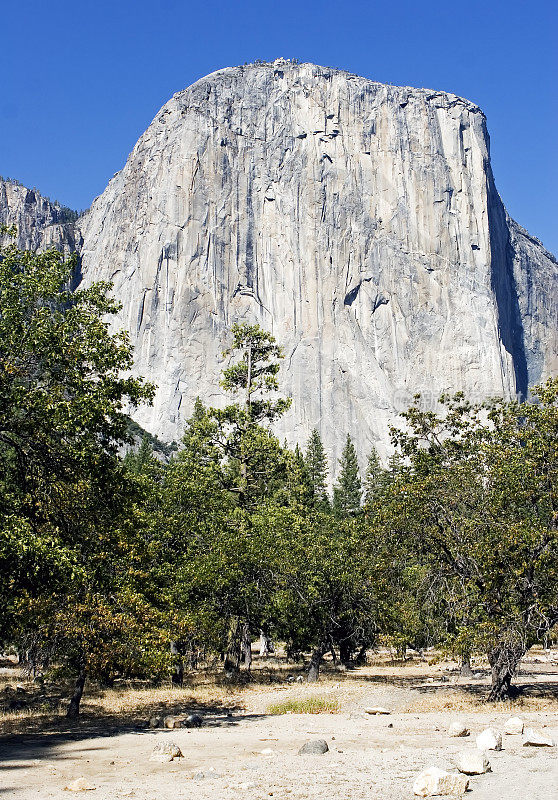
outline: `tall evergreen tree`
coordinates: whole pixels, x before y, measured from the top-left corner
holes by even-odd
[[[347,435],[346,443],[340,460],[339,458],[340,470],[339,477],[333,491],[333,507],[335,514],[339,517],[355,516],[360,510],[362,487],[356,451],[350,435]]]
[[[315,504],[321,507],[329,507],[329,499],[327,493],[328,466],[326,453],[318,430],[314,428],[307,444],[304,460],[309,480],[312,487],[313,495]]]
[[[375,499],[385,483],[387,474],[387,470],[382,467],[380,461],[378,453],[375,447],[372,447],[368,460],[365,476],[364,487],[364,501],[366,505],[370,505]]]

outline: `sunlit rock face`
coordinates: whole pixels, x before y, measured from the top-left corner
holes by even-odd
[[[20,249],[42,250],[53,248],[68,254],[79,248],[80,242],[80,235],[75,225],[75,213],[44,197],[35,189],[29,189],[12,181],[0,178],[0,227],[16,228],[15,238],[0,231],[0,244],[5,245],[15,242]]]
[[[338,459],[347,431],[355,438],[362,459],[374,443],[385,458],[389,442],[388,427],[417,391],[430,403],[442,392],[462,390],[473,400],[520,393],[557,368],[557,263],[540,244],[509,219],[492,182],[485,117],[476,105],[445,92],[383,85],[337,70],[278,61],[273,64],[228,68],[207,76],[169,100],[137,143],[126,164],[80,222],[84,281],[110,279],[124,307],[116,324],[129,330],[136,352],[135,370],[159,385],[154,405],[137,413],[138,422],[165,440],[179,438],[197,395],[210,405],[224,402],[217,382],[229,328],[236,320],[256,321],[274,334],[286,352],[280,383],[294,403],[276,430],[291,442],[304,442],[314,426],[320,430],[331,459]]]

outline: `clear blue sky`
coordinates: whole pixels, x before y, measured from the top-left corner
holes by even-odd
[[[85,209],[124,162],[137,139],[170,95],[219,67],[282,56],[343,68],[378,81],[453,91],[478,103],[487,114],[496,184],[511,215],[554,252],[558,254],[558,149],[558,5],[555,0],[444,0],[402,1],[260,0],[207,0],[201,3],[184,0],[57,0],[21,0],[2,4],[0,50],[0,175],[14,177],[73,208]]]

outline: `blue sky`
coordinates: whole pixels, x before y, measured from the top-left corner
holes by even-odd
[[[492,160],[497,186],[511,215],[554,252],[558,254],[558,158],[557,154],[558,100],[558,4],[553,0],[469,0],[465,3],[435,0],[390,2],[289,0],[273,3],[253,0],[191,2],[184,0],[82,0],[50,2],[21,0],[2,5],[0,50],[0,175],[14,177],[73,208],[85,209],[125,161],[136,140],[169,97],[202,76],[221,67],[283,56],[342,68],[382,82],[448,90],[477,102],[487,115],[492,147]]]

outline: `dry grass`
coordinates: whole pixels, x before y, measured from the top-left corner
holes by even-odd
[[[313,695],[301,699],[293,698],[280,702],[270,704],[267,709],[268,713],[273,715],[292,714],[329,714],[340,713],[341,709],[341,703],[338,697],[330,696],[319,696]]]

